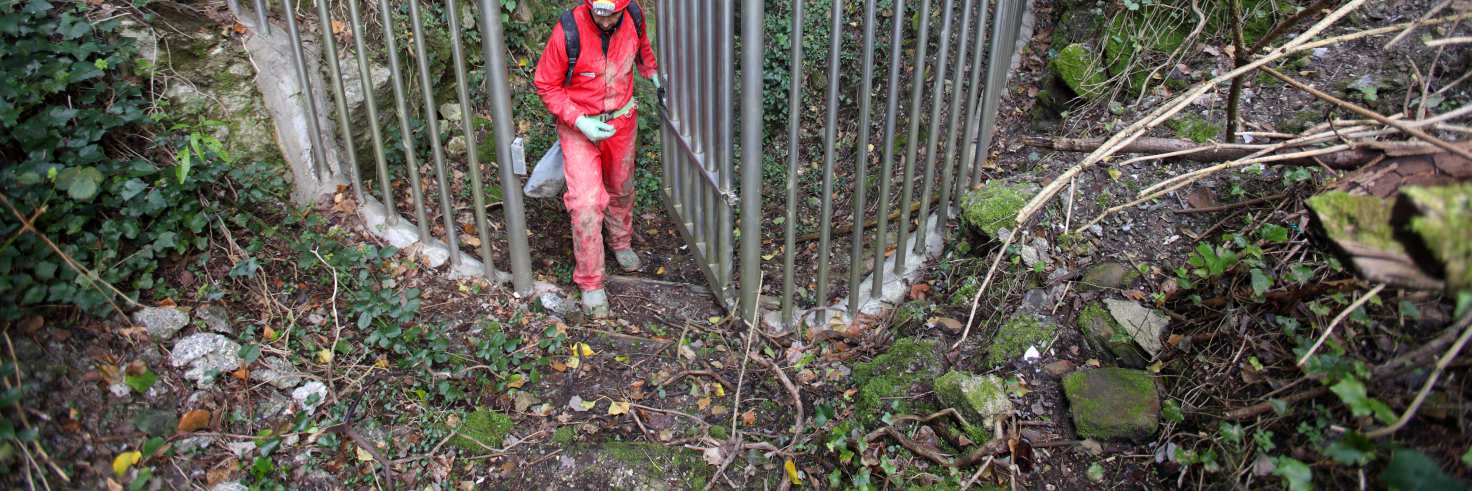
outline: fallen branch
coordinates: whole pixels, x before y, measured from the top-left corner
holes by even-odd
[[[1265,144],[1240,144],[1228,143],[1200,144],[1187,140],[1152,137],[1141,137],[1132,143],[1120,148],[1117,153],[1151,154],[1122,162],[1118,166],[1142,160],[1167,159],[1178,159],[1202,162],[1210,162],[1239,159],[1273,146]],[[1270,162],[1279,165],[1316,166],[1322,164],[1337,169],[1348,170],[1357,168],[1385,153],[1369,149],[1354,148],[1315,157],[1298,157]],[[1091,152],[1098,149],[1106,140],[1099,138],[1084,139],[1023,137],[1023,145],[1072,152]]]
[[[1268,202],[1274,202],[1285,198],[1289,195],[1286,193],[1276,193],[1271,195],[1250,199],[1228,204],[1197,208],[1177,209],[1171,211],[1177,214],[1185,214],[1206,213],[1230,210]]]
[[[796,412],[793,428],[794,439],[790,445],[797,444],[797,438],[801,435],[804,422],[804,406],[801,399],[800,391],[780,367],[774,362],[756,354],[752,354],[751,357],[764,365],[773,372],[779,381],[787,391],[793,401]]]
[[[0,202],[21,222],[21,233],[28,232],[40,239],[55,253],[78,275],[87,279],[88,284],[101,293],[118,314],[126,319],[126,315],[122,310],[112,299],[110,295],[98,285],[104,286],[114,294],[123,298],[131,307],[142,307],[140,303],[129,297],[114,286],[100,277],[68,255],[47,236],[35,228],[33,219],[28,219],[16,209],[6,195],[0,193]],[[39,217],[45,207],[37,211],[35,217]]]

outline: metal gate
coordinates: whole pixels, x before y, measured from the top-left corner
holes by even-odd
[[[925,254],[924,234],[934,202],[936,230],[945,231],[945,222],[962,192],[979,184],[1026,5],[1026,0],[893,0],[887,80],[880,143],[872,141],[870,130],[876,35],[876,0],[863,1],[861,72],[858,87],[842,86],[841,52],[845,42],[844,2],[832,2],[828,60],[818,238],[815,307],[826,310],[833,237],[834,176],[840,93],[852,90],[859,105],[854,123],[858,129],[849,201],[852,205],[846,311],[857,314],[862,298],[879,296],[888,275],[903,274],[909,256]],[[664,198],[717,296],[731,307],[739,293],[739,313],[755,319],[761,285],[760,249],[763,218],[762,155],[775,150],[762,135],[762,61],[764,1],[745,0],[739,5],[741,60],[733,58],[735,0],[656,0],[661,78],[668,81],[669,100],[661,107]],[[786,158],[788,163],[785,195],[772,198],[786,209],[781,237],[783,261],[780,294],[781,323],[795,321],[797,211],[806,196],[800,196],[797,182],[804,155],[800,134],[802,108],[804,0],[793,0]],[[902,70],[911,73],[907,102],[908,137],[896,167],[897,139]],[[733,69],[741,69],[740,146],[733,142]],[[866,183],[871,166],[871,145],[880,153],[875,211],[869,211]],[[891,208],[898,207],[892,265],[886,269]],[[733,250],[732,210],[740,206],[740,251]],[[742,156],[739,190],[733,190],[733,155]],[[923,105],[927,70],[934,70],[928,110]],[[871,216],[877,221],[873,235],[866,242],[864,221]],[[908,32],[907,25],[918,9],[919,32]],[[874,271],[868,284],[860,284],[864,269],[870,262]],[[928,119],[926,143],[918,143],[922,119]],[[915,59],[904,59],[904,44],[916,46]],[[740,275],[732,275],[732,257],[740,253]],[[932,17],[940,16],[938,34],[931,31]],[[927,58],[932,40],[939,49]],[[898,179],[899,197],[891,194]]]
[[[408,203],[396,203],[385,153],[390,148],[384,137],[370,72],[360,0],[347,0],[348,18],[368,121],[378,193],[364,187],[354,143],[354,128],[349,121],[343,72],[331,27],[335,22],[325,0],[315,1],[322,56],[330,83],[339,142],[354,196],[361,205],[367,199],[377,200],[384,207],[387,226],[399,225],[399,207],[411,206],[419,241],[433,240],[426,206],[434,208],[443,219],[443,238],[452,267],[474,259],[460,249],[462,236],[455,221],[456,207],[450,192],[450,177],[456,163],[447,159],[437,115],[438,103],[433,94],[421,14],[417,0],[408,1],[414,57],[419,63],[400,59],[397,39],[405,33],[393,33],[388,0],[376,0],[391,79],[394,109],[401,139],[395,143],[403,153],[411,197]],[[465,155],[475,223],[475,235],[482,276],[495,283],[509,277],[516,293],[531,293],[533,286],[520,182],[513,170],[512,144],[516,131],[512,119],[499,0],[474,0],[485,63],[485,97],[489,99],[503,200],[506,260],[511,271],[508,275],[495,268],[484,183],[478,159],[478,132],[473,125],[473,110],[462,36],[463,22],[459,0],[445,0],[458,103],[462,115],[460,133],[466,144]],[[425,125],[439,197],[438,203],[426,203],[413,132],[409,131],[412,103],[405,82],[406,73],[417,74]],[[277,14],[284,19],[292,48],[293,69],[303,94],[312,94],[312,83],[322,77],[309,71],[293,0],[280,0],[281,9]],[[324,137],[333,135],[319,126],[315,97],[304,96],[314,169],[320,179],[326,161]],[[256,28],[270,31],[268,0],[253,0]],[[232,11],[242,12],[238,0],[229,0]]]

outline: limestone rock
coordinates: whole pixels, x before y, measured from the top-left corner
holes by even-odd
[[[1117,324],[1141,347],[1152,357],[1159,353],[1163,346],[1160,338],[1169,322],[1169,318],[1152,309],[1147,308],[1134,301],[1110,298],[1103,300]]]
[[[322,382],[316,381],[310,381],[300,386],[292,392],[292,397],[295,402],[302,407],[304,411],[310,414],[314,412],[316,408],[326,401],[328,395],[326,386]]]
[[[151,337],[157,340],[167,340],[189,324],[189,315],[174,307],[146,307],[133,314],[133,321],[144,327]]]
[[[238,354],[240,345],[220,334],[210,333],[196,333],[179,341],[174,345],[170,358],[171,365],[176,368],[188,367],[183,378],[195,381],[198,387],[205,388],[212,386],[216,375],[235,370],[240,366],[242,361]]]
[[[280,389],[287,389],[295,386],[303,380],[303,376],[299,370],[284,358],[276,357],[269,357],[262,361],[262,367],[252,370],[250,376],[252,380],[269,384]]]
[[[455,430],[457,435],[451,440],[451,444],[473,455],[480,455],[491,453],[496,449],[501,448],[509,431],[514,424],[510,417],[497,411],[482,408],[469,413]]]
[[[935,380],[933,389],[940,401],[950,407],[954,408],[964,416],[967,422],[984,430],[992,428],[992,422],[1011,413],[1012,405],[1006,393],[1001,379],[994,375],[983,376],[964,372],[951,371]]]
[[[1086,269],[1077,286],[1080,290],[1124,289],[1132,285],[1139,275],[1135,269],[1126,264],[1117,262],[1105,262],[1098,264],[1092,265]]]
[[[1352,195],[1342,191],[1331,191],[1310,197],[1306,203],[1316,219],[1314,223],[1323,230],[1324,234],[1347,256],[1358,272],[1368,280],[1415,288],[1441,289],[1443,285],[1442,281],[1423,272],[1408,254],[1403,244],[1396,239],[1395,230],[1391,223],[1392,207],[1390,201],[1372,196]]]
[[[966,193],[961,200],[961,216],[963,223],[992,238],[1002,239],[1001,230],[1016,227],[1015,220],[1019,211],[1036,192],[1036,187],[1029,184],[1012,184],[998,180],[989,180],[980,188]]]
[[[1409,219],[1409,227],[1442,270],[1448,292],[1472,288],[1472,182],[1458,185],[1434,187],[1421,187],[1417,186],[1401,188],[1401,201],[1406,205],[1397,205],[1398,212],[1407,206],[1414,208],[1418,213]]]
[[[1101,368],[1074,372],[1063,378],[1064,393],[1069,402],[1076,431],[1081,438],[1101,439],[1144,440],[1157,430],[1161,404],[1153,377],[1146,371],[1121,368]]]
[[[934,339],[900,338],[895,341],[888,351],[867,362],[854,364],[852,377],[859,389],[856,405],[858,417],[866,424],[871,423],[890,408],[891,402],[898,401],[902,412],[906,411],[911,390],[917,386],[924,387],[934,377],[941,373],[942,366],[938,343]]]
[[[1114,362],[1121,366],[1133,368],[1143,368],[1149,359],[1142,349],[1137,347],[1130,336],[1120,327],[1103,302],[1090,302],[1077,316],[1077,326],[1085,341],[1095,353],[1102,357],[1112,356]]]
[[[229,313],[224,307],[214,304],[210,304],[199,307],[195,311],[195,317],[204,322],[207,328],[211,331],[224,334],[229,334],[233,332]]]

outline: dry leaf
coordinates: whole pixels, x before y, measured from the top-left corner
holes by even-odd
[[[750,427],[755,425],[756,417],[754,410],[749,410],[742,414],[742,422],[744,426]]]
[[[787,458],[784,463],[784,467],[792,485],[800,487],[802,483],[801,477],[796,467],[794,460]]]
[[[120,477],[125,475],[132,466],[141,460],[142,456],[141,451],[129,451],[118,454],[115,458],[112,464],[112,468],[116,475]]]
[[[626,401],[619,402],[615,401],[610,403],[607,414],[611,416],[625,414],[629,412],[630,406],[630,402]]]
[[[207,410],[201,409],[196,409],[187,412],[179,419],[176,430],[180,433],[188,433],[200,430],[208,426],[210,422],[211,413]]]

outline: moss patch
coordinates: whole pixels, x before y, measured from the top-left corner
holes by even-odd
[[[1106,289],[1123,289],[1129,287],[1138,279],[1139,273],[1136,269],[1124,263],[1112,262],[1105,262],[1088,267],[1077,285],[1082,291]]]
[[[700,454],[693,450],[645,442],[609,441],[601,446],[602,453],[618,463],[628,467],[646,482],[655,482],[668,479],[672,476],[679,476],[679,480],[690,484],[692,488],[703,489],[710,477],[712,470],[701,458]]]
[[[933,390],[942,403],[959,411],[969,424],[965,430],[978,444],[989,440],[992,436],[989,430],[994,420],[1012,412],[1012,405],[1003,387],[1002,381],[994,375],[982,376],[953,370],[935,380]]]
[[[455,428],[456,434],[451,443],[462,450],[477,455],[490,453],[494,449],[500,448],[514,423],[509,416],[496,411],[484,409],[477,409],[465,417],[459,426]]]
[[[1140,440],[1149,437],[1157,428],[1160,409],[1160,401],[1152,376],[1146,371],[1120,368],[1103,368],[1085,371],[1076,371],[1064,377],[1063,382],[1065,395],[1069,401],[1078,435],[1083,438]]]
[[[1107,80],[1104,69],[1097,62],[1097,57],[1088,48],[1081,44],[1075,43],[1061,49],[1051,63],[1053,69],[1058,75],[1076,94],[1087,99],[1092,99],[1100,95]]]
[[[552,436],[552,441],[560,445],[566,446],[572,443],[575,437],[576,431],[572,426],[563,426],[555,430]]]
[[[1315,214],[1327,235],[1336,242],[1362,245],[1383,251],[1401,254],[1405,252],[1403,246],[1394,239],[1393,228],[1390,221],[1392,210],[1391,204],[1387,201],[1373,196],[1355,196],[1342,191],[1331,191],[1313,196],[1307,200],[1308,206]]]
[[[1423,242],[1443,268],[1448,290],[1472,289],[1472,184],[1466,183],[1459,185],[1435,187],[1405,187],[1400,190],[1403,197],[1411,202],[1420,213],[1410,219],[1409,227]]]
[[[866,425],[876,420],[889,409],[891,403],[898,402],[897,412],[910,412],[911,408],[907,397],[912,387],[920,384],[940,373],[941,366],[936,340],[911,338],[897,339],[888,351],[867,362],[859,363],[854,366],[853,377],[859,388],[855,409],[857,417]]]
[[[1174,131],[1177,137],[1191,140],[1198,143],[1208,143],[1221,133],[1221,129],[1207,121],[1202,116],[1195,114],[1183,114],[1167,122],[1168,126]]]
[[[999,328],[998,332],[994,336],[988,350],[986,361],[986,367],[997,367],[1023,355],[1029,347],[1035,346],[1041,350],[1042,344],[1050,340],[1056,329],[1054,325],[1044,321],[1030,314],[1020,314],[1013,317]]]
[[[1094,350],[1113,357],[1118,364],[1134,368],[1143,367],[1148,359],[1141,350],[1137,348],[1127,332],[1122,329],[1102,301],[1095,301],[1087,304],[1077,317],[1077,325],[1080,331]]]
[[[979,189],[966,193],[961,200],[961,214],[963,222],[989,236],[996,237],[1000,229],[1015,227],[1015,220],[1019,211],[1023,208],[1035,192],[1032,186],[1024,184],[1010,184],[1000,181],[989,181]]]

